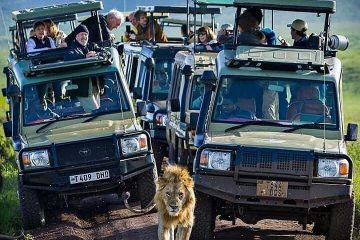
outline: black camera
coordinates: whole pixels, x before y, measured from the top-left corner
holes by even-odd
[[[129,33],[130,33],[131,29],[131,26],[127,25],[126,28],[126,32]]]

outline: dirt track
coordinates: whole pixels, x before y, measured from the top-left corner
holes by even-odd
[[[67,210],[50,217],[47,226],[29,232],[36,239],[98,239],[131,240],[148,240],[157,239],[157,214],[153,213],[144,215],[135,215],[121,205],[107,207],[91,207],[80,210]],[[301,226],[291,221],[284,221],[264,220],[255,225],[248,225],[244,224],[238,219],[235,226],[231,226],[231,222],[216,220],[215,239],[229,240],[232,239],[244,239],[249,240],[254,239],[258,240],[262,239],[279,240],[323,240],[324,236],[311,236],[311,229],[303,230]]]

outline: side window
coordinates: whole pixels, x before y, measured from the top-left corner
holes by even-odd
[[[203,100],[204,89],[204,85],[199,81],[200,76],[194,76],[192,83],[191,90],[190,104],[190,109],[195,110],[200,110],[201,105]]]

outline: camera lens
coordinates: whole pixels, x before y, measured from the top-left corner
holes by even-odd
[[[335,49],[338,50],[343,51],[347,49],[349,45],[349,41],[347,37],[340,35],[333,35],[329,37],[328,44],[331,49]]]

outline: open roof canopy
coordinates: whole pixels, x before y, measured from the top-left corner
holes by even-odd
[[[87,0],[89,1],[83,1],[76,3],[72,3],[56,5],[21,10],[13,11],[12,14],[12,19],[17,22],[21,21],[25,21],[37,19],[53,18],[55,16],[68,15],[78,13],[93,11],[101,10],[103,9],[103,5],[101,1],[93,1]]]
[[[336,13],[336,5],[335,1],[329,0],[290,0],[292,1],[286,0],[270,0],[272,1],[266,0],[234,0],[234,5],[238,7],[258,7],[262,9],[278,10],[287,11],[307,12],[328,13]],[[209,1],[211,0],[206,0]]]
[[[195,3],[201,6],[212,6],[210,5],[217,6],[233,6],[233,4],[234,0],[193,0]]]

